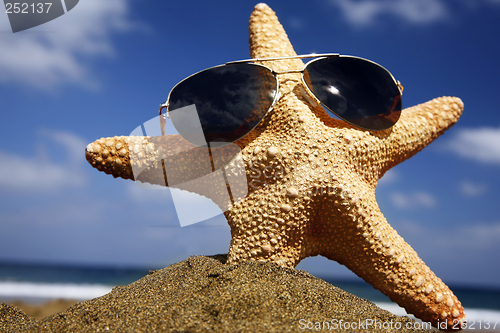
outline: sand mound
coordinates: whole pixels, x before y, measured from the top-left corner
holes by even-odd
[[[405,327],[413,327],[414,321],[406,317],[399,317],[379,308],[370,302],[348,293],[304,271],[283,268],[270,263],[248,262],[235,265],[224,265],[226,258],[225,254],[211,257],[197,256],[157,271],[151,271],[148,275],[129,285],[115,287],[110,293],[98,298],[75,304],[63,312],[38,320],[28,316],[16,308],[5,304],[0,305],[0,331],[79,332],[196,332],[206,331],[223,332],[307,332],[318,325],[326,329],[328,325],[333,329],[335,324],[352,325],[367,324],[371,319],[372,326],[359,327],[353,331],[368,332],[374,331],[389,332],[423,332],[427,330],[410,330]],[[379,329],[373,329],[376,323]]]

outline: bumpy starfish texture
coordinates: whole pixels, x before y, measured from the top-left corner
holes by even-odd
[[[465,318],[463,307],[451,291],[425,264],[416,253],[388,223],[379,209],[375,196],[375,189],[378,181],[386,171],[417,153],[455,123],[462,113],[463,105],[459,98],[443,97],[403,110],[399,122],[389,130],[375,132],[358,129],[340,120],[332,118],[306,94],[302,86],[300,73],[279,74],[281,97],[275,106],[252,132],[235,143],[242,149],[237,159],[245,165],[249,193],[225,212],[231,231],[232,238],[228,258],[229,264],[250,260],[270,261],[285,267],[294,267],[305,257],[321,255],[341,263],[417,317],[448,330],[459,329]],[[142,164],[153,171],[141,175],[143,181],[166,185],[162,172],[152,172],[163,167],[160,162],[147,164],[149,160],[156,161],[155,151],[162,150],[163,154],[175,154],[177,145],[186,143],[178,136],[158,137],[125,137],[103,138],[89,145],[86,150],[87,160],[95,167],[116,177],[134,179],[132,168]],[[266,4],[258,4],[250,18],[250,46],[252,58],[295,55],[295,51],[274,12]],[[302,68],[304,64],[299,58],[286,60],[266,61],[265,65],[277,71]],[[192,172],[196,173],[196,165],[192,164]]]

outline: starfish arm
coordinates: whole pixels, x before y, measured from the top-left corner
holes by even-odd
[[[88,162],[96,169],[111,175],[116,178],[119,177],[125,179],[135,180],[133,173],[130,155],[129,142],[135,142],[147,144],[146,140],[135,137],[118,136],[116,137],[102,138],[87,145],[85,152],[85,156]]]
[[[412,314],[424,321],[430,322],[437,327],[440,322],[446,322],[448,329],[460,328],[465,319],[464,310],[460,302],[449,288],[430,270],[413,249],[387,222],[376,203],[374,193],[358,198],[354,195],[347,194],[341,199],[324,201],[320,209],[330,211],[333,215],[327,215],[326,220],[312,228],[311,237],[320,238],[322,244],[326,244],[319,253],[346,266],[356,274],[389,297]],[[309,243],[318,243],[314,241]]]
[[[229,145],[208,149],[204,147],[195,147],[178,135],[168,135],[153,137],[124,137],[102,138],[88,145],[86,149],[86,157],[90,164],[99,170],[117,177],[134,180],[155,185],[167,186],[195,193],[209,198],[224,211],[230,207],[231,199],[227,193],[231,193],[233,200],[237,200],[246,193],[245,170],[240,157],[240,148],[236,145]]]
[[[171,187],[176,184],[185,183],[213,172],[213,167],[212,163],[217,162],[218,166],[223,165],[239,151],[228,153],[226,148],[212,149],[211,155],[206,148],[195,147],[178,135],[168,135],[153,137],[129,136],[131,137],[122,136],[107,138],[102,138],[88,145],[85,152],[87,161],[98,170],[117,177],[145,182],[157,185],[169,186],[166,178],[170,179]]]
[[[431,100],[425,103],[404,109],[399,120],[391,129],[386,131],[389,134],[385,137],[383,133],[378,134],[380,139],[376,144],[383,153],[377,162],[380,163],[380,177],[389,169],[414,155],[428,145],[458,121],[464,106],[461,100],[455,97],[442,97]]]
[[[256,5],[251,15],[249,22],[249,31],[250,37],[249,41],[250,47],[250,53],[252,58],[260,58],[271,57],[288,56],[297,55],[283,27],[279,21],[274,11],[264,3]],[[301,69],[304,65],[301,59],[289,59],[291,60],[270,61],[266,61],[265,65],[270,67],[277,71],[283,71],[293,69]]]
[[[387,222],[377,207],[370,207],[370,218],[363,214],[358,216],[358,224],[354,224],[357,230],[351,230],[351,240],[343,244],[342,258],[338,258],[340,253],[326,253],[327,258],[337,257],[339,262],[343,264],[374,287],[380,290],[395,302],[422,320],[427,321],[438,327],[439,322],[446,322],[448,328],[461,327],[461,323],[465,321],[464,309],[453,293],[425,264],[418,256],[411,246],[407,244]],[[366,220],[359,224],[360,219]],[[343,230],[349,230],[348,226]]]

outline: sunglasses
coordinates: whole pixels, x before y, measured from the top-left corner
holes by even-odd
[[[289,73],[301,73],[308,100],[314,105],[322,104],[326,110],[354,126],[371,131],[378,131],[388,129],[398,121],[402,108],[401,98],[403,87],[388,70],[376,63],[363,58],[333,54],[313,54],[305,55],[251,59],[230,62],[203,70],[186,78],[172,88],[165,103],[161,105],[159,112],[163,130],[165,119],[162,110],[166,109],[166,113],[181,136],[197,146],[203,146],[210,142],[234,142],[242,138],[255,128],[280,98],[279,83],[277,75]],[[254,62],[272,61],[296,58],[317,58],[310,61],[300,70],[275,71],[268,67]]]

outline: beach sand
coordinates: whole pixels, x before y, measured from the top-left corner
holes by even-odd
[[[219,332],[283,332],[312,331],[308,328],[318,325],[326,326],[325,322],[338,323],[342,319],[344,323],[365,323],[369,320],[374,323],[396,326],[401,325],[402,329],[373,329],[369,327],[356,331],[371,332],[429,332],[422,329],[404,329],[415,321],[405,317],[399,317],[379,308],[370,302],[348,293],[304,271],[284,268],[271,263],[247,262],[236,265],[224,265],[226,258],[224,254],[210,257],[196,256],[163,269],[151,272],[146,276],[128,286],[117,286],[109,294],[87,301],[74,304],[62,312],[40,319],[35,319],[16,307],[5,304],[0,304],[0,331],[5,332],[169,332],[177,331],[202,332],[210,331]]]
[[[79,302],[76,300],[56,299],[41,303],[32,303],[21,301],[5,302],[23,311],[27,315],[36,319],[41,319],[46,317],[63,311],[69,307]]]

